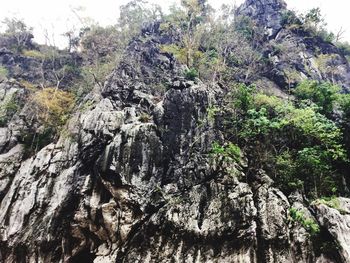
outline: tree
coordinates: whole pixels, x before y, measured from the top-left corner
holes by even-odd
[[[31,39],[33,38],[32,29],[32,28],[27,26],[24,22],[23,20],[15,18],[5,18],[3,22],[6,26],[5,33],[8,37],[13,38],[15,42],[13,46],[13,48],[17,51],[22,51],[23,49],[31,44]]]
[[[334,122],[321,113],[323,109],[319,106],[296,102],[286,101],[276,97],[254,92],[255,90],[241,84],[238,88],[234,89],[231,93],[233,103],[225,105],[226,118],[225,127],[226,138],[235,143],[245,152],[248,159],[248,177],[251,170],[255,173],[260,168],[272,176],[279,187],[288,193],[296,189],[303,190],[307,196],[315,198],[324,195],[331,195],[338,191],[345,191],[346,187],[342,184],[343,178],[346,173],[348,156],[343,145],[343,136],[341,128]],[[326,109],[334,103],[333,99],[325,100],[330,89],[334,89],[326,85],[321,88],[320,94],[314,95],[313,88],[310,92],[321,105],[325,105]],[[349,104],[344,100],[344,109]]]
[[[320,107],[320,112],[325,115],[330,116],[339,97],[340,87],[327,82],[318,83],[320,82],[307,80],[298,85],[294,91],[294,95],[300,100],[310,100]]]
[[[130,41],[137,35],[141,33],[141,28],[147,23],[159,19],[162,15],[160,7],[156,5],[148,5],[144,0],[134,0],[120,7],[120,17],[117,25],[103,27],[85,18],[81,17],[76,10],[72,10],[85,26],[81,30],[79,36],[79,46],[83,60],[83,66],[81,70],[81,86],[88,87],[83,90],[79,87],[78,93],[84,93],[91,89],[95,85],[102,87],[106,77],[116,66]]]
[[[67,48],[68,52],[72,52],[72,51],[77,49],[79,45],[79,38],[76,34],[74,30],[69,30],[62,35],[68,38],[68,44]]]
[[[159,20],[163,16],[160,5],[149,5],[143,0],[133,0],[128,3],[120,7],[120,14],[118,23],[117,27],[121,30],[120,34],[120,38],[123,44],[123,45],[127,45],[130,40],[135,36],[140,33],[143,25],[150,22]]]
[[[304,16],[303,22],[308,26],[310,26],[318,30],[323,27],[325,26],[325,22],[323,16],[322,16],[320,8],[316,7],[318,8],[313,8],[307,12]]]
[[[72,94],[68,92],[59,90],[55,88],[49,87],[50,88],[45,88],[38,91],[32,95],[31,100],[33,107],[36,111],[36,115],[40,122],[47,127],[50,127],[55,129],[61,126],[66,122],[68,115],[74,106],[74,98]]]
[[[112,70],[116,66],[123,51],[124,46],[120,37],[120,31],[114,26],[103,27],[96,25],[91,25],[90,27],[82,29],[80,36],[80,47],[83,60],[82,74],[84,85],[91,89],[97,83],[101,88],[106,77]]]
[[[179,43],[173,44],[170,48],[164,47],[164,51],[173,53],[182,63],[186,64],[189,69],[193,67],[198,68],[198,65],[204,56],[202,51],[200,49],[202,37],[205,31],[205,27],[209,17],[210,8],[204,0],[182,0],[180,8],[174,5],[170,8],[170,14],[165,19],[165,23],[161,26],[171,32],[172,28],[174,34],[178,34],[179,39]]]

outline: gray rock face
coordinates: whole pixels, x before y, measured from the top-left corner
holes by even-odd
[[[349,91],[350,87],[350,67],[346,58],[339,54],[339,51],[335,45],[325,40],[316,33],[312,33],[297,25],[283,25],[283,16],[288,11],[286,3],[282,0],[248,0],[237,9],[236,13],[237,17],[243,19],[243,24],[246,18],[252,21],[252,25],[259,28],[259,32],[263,32],[265,37],[260,44],[262,48],[261,52],[265,54],[266,59],[270,61],[271,65],[270,69],[267,69],[264,76],[276,83],[281,89],[288,89],[292,88],[305,79],[310,79],[330,82],[341,86],[344,90]]]
[[[337,248],[340,252],[342,262],[350,262],[350,223],[349,225],[350,217],[350,200],[345,198],[338,198],[338,207],[332,208],[322,204],[315,205],[316,215],[317,219],[321,226],[327,229],[332,237],[337,241]]]
[[[11,46],[16,45],[16,40],[2,35],[0,38],[0,64],[7,70],[9,78],[21,79],[33,83],[48,86],[53,86],[57,84],[57,81],[52,72],[58,72],[65,65],[70,65],[79,66],[81,62],[81,58],[75,53],[68,54],[70,53],[58,50],[55,59],[56,61],[53,69],[52,62],[48,59],[43,59],[39,56],[32,55],[26,56],[10,49]],[[31,37],[26,41],[29,43],[24,43],[24,48],[39,53],[40,47],[31,42]],[[71,79],[68,75],[62,79],[61,86],[67,86],[71,83]],[[46,77],[43,79],[42,73]]]
[[[273,187],[273,181],[265,173],[257,174],[258,181],[246,177],[245,170],[247,165],[244,160],[230,164],[224,170],[210,152],[213,142],[223,140],[218,121],[210,118],[207,113],[212,106],[220,107],[225,89],[215,85],[210,87],[203,83],[183,80],[180,75],[181,70],[172,56],[159,51],[160,39],[150,37],[144,42],[136,40],[131,43],[124,60],[108,79],[103,88],[97,88],[91,95],[96,103],[84,111],[77,112],[68,123],[58,142],[49,144],[31,157],[27,157],[16,133],[21,125],[20,118],[12,118],[8,125],[0,130],[0,261],[5,263],[20,262],[93,262],[98,263],[121,262],[252,262],[294,262],[349,262],[350,199],[340,198],[341,211],[318,204],[308,207],[299,193],[287,197],[280,190]],[[300,223],[291,219],[289,214],[291,206],[301,210],[306,217],[317,221],[322,229],[322,236],[315,240]],[[338,244],[339,248],[331,253],[316,247],[326,244]],[[139,61],[142,68],[131,67],[132,61]],[[277,5],[283,7],[283,3],[272,1],[270,6]],[[168,90],[155,88],[167,84]],[[0,86],[0,95],[6,87]]]
[[[282,28],[273,40],[266,42],[265,49],[272,63],[272,70],[267,76],[281,87],[295,87],[296,84],[306,79],[310,79],[324,81],[328,81],[332,83],[337,84],[345,90],[349,92],[350,82],[350,67],[347,59],[340,55],[336,47],[332,44],[324,41],[318,38],[312,38],[306,33],[296,33],[287,28]]]
[[[237,10],[237,15],[242,16],[248,17],[254,21],[257,25],[262,26],[265,30],[266,35],[270,38],[275,36],[282,27],[281,21],[283,13],[286,9],[287,5],[283,0],[246,0]]]
[[[189,84],[188,89],[170,89],[160,102],[137,88],[130,90],[129,99],[119,101],[108,96],[101,97],[98,103],[89,110],[76,116],[69,125],[71,134],[64,136],[55,144],[50,144],[34,156],[15,166],[12,160],[20,160],[21,154],[20,145],[0,156],[4,166],[1,171],[4,175],[13,174],[3,191],[0,220],[1,256],[3,262],[229,262],[306,262],[324,259],[336,263],[327,255],[316,255],[313,251],[310,236],[298,223],[291,224],[287,217],[291,203],[279,190],[272,187],[271,180],[266,175],[260,183],[247,184],[240,164],[234,164],[234,174],[220,173],[209,152],[212,142],[221,138],[221,134],[207,117],[207,109],[219,102],[221,94],[220,88],[210,89],[203,84]],[[346,239],[336,227],[333,233],[335,239],[342,243],[346,252]],[[106,86],[116,98],[125,90]],[[151,116],[146,120],[139,118],[146,110]],[[320,209],[318,216],[326,217],[327,213]],[[120,71],[116,71],[111,79],[116,78]],[[116,85],[113,80],[105,85]],[[344,216],[344,225],[349,220]]]

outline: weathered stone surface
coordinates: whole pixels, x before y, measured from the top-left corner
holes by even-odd
[[[73,116],[57,142],[50,144],[31,156],[26,156],[18,135],[30,126],[25,117],[31,111],[24,106],[0,131],[0,261],[5,263],[20,262],[186,262],[282,262],[349,262],[350,200],[340,197],[340,211],[323,205],[307,206],[306,200],[298,193],[286,197],[273,183],[269,176],[261,171],[251,178],[245,173],[248,168],[245,161],[229,164],[229,170],[222,169],[210,152],[214,141],[223,141],[219,121],[208,118],[208,109],[221,106],[225,88],[215,84],[209,86],[199,81],[186,81],[182,75],[182,69],[171,55],[162,53],[158,46],[171,41],[166,37],[158,38],[159,24],[147,25],[142,33],[148,38],[144,41],[133,39],[121,64],[108,79],[102,88],[97,87],[88,97],[93,103]],[[267,23],[266,27],[277,40],[284,37],[277,20],[279,10],[284,10],[284,2],[274,0],[264,1],[248,1],[240,10],[253,17]],[[320,240],[339,244],[340,250],[331,255],[317,250],[317,242],[300,223],[291,220],[289,213],[291,206],[301,210],[304,215],[318,221],[325,235]],[[14,86],[0,84],[0,94],[14,94],[22,89],[11,90]],[[276,66],[287,62],[276,56]],[[305,48],[300,56],[307,56],[311,49]],[[279,92],[276,84],[271,92]],[[0,95],[0,103],[4,101],[5,96]],[[141,64],[133,67],[135,60]]]
[[[336,241],[340,251],[341,257],[342,262],[350,262],[350,199],[342,198],[337,198],[339,203],[339,207],[333,208],[327,206],[323,204],[318,204],[314,205],[314,207],[317,219],[321,226],[325,228]]]
[[[288,9],[286,3],[282,0],[248,0],[237,9],[236,13],[238,17],[248,18],[252,20],[254,25],[258,27],[265,35],[265,39],[260,43],[262,51],[267,59],[271,62],[271,69],[266,71],[263,75],[277,84],[280,88],[285,89],[293,88],[298,83],[305,79],[324,80],[341,85],[345,91],[349,91],[350,85],[350,67],[346,58],[339,53],[339,51],[335,45],[321,38],[300,27],[293,25],[283,25],[283,16]]]
[[[237,9],[237,14],[241,16],[246,16],[250,18],[255,21],[257,25],[261,25],[264,29],[268,37],[274,37],[282,27],[281,20],[283,13],[286,9],[287,5],[283,0],[247,0]]]

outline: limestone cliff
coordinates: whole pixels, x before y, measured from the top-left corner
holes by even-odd
[[[207,118],[210,107],[221,107],[227,88],[217,84],[186,80],[180,74],[182,67],[170,54],[161,51],[159,46],[169,40],[159,38],[159,23],[154,23],[144,29],[139,39],[134,39],[129,45],[122,62],[107,79],[103,87],[96,87],[83,101],[87,106],[76,112],[67,124],[67,131],[60,136],[57,142],[49,144],[32,156],[26,156],[20,133],[30,125],[30,109],[23,106],[20,113],[10,116],[8,124],[0,129],[0,260],[5,263],[18,262],[258,262],[350,262],[350,199],[341,198],[340,209],[332,208],[321,203],[308,206],[303,196],[297,193],[287,196],[274,186],[272,179],[263,171],[256,171],[255,176],[246,177],[247,162],[232,163],[230,168],[235,175],[223,172],[210,154],[212,142],[224,140],[220,119],[212,120]],[[248,1],[239,9],[242,14],[250,16],[266,26],[268,38],[264,44],[267,50],[271,41],[286,42],[297,49],[292,60],[286,60],[285,53],[265,55],[275,57],[274,71],[261,76],[277,86],[286,82],[283,74],[287,63],[303,77],[306,65],[310,66],[309,75],[324,79],[328,79],[314,63],[313,44],[276,22],[285,6],[283,1],[262,1]],[[300,223],[289,220],[290,207],[296,207],[320,224],[321,231],[316,240]],[[25,89],[14,80],[4,80],[0,85],[0,103],[4,104],[14,96],[25,97]],[[339,54],[339,66],[341,70],[337,79],[345,88],[349,88],[349,65]],[[324,52],[337,54],[336,47],[321,42]],[[165,93],[158,91],[155,87],[167,82],[169,87]],[[329,249],[320,249],[321,244],[327,244]],[[139,63],[138,67],[132,66],[135,61]]]

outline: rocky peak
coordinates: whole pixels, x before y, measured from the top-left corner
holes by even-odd
[[[246,16],[251,18],[258,25],[262,26],[265,30],[265,32],[268,37],[272,37],[276,35],[278,31],[282,28],[281,21],[282,16],[283,12],[287,10],[287,4],[282,0],[248,0],[240,6],[237,11],[237,16]]]

